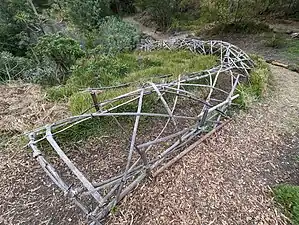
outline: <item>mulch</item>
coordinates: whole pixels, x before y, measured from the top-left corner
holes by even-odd
[[[242,112],[234,116],[234,120],[218,133],[153,180],[148,180],[140,185],[132,194],[126,197],[106,221],[107,224],[203,224],[287,224],[288,222],[273,201],[270,188],[282,182],[298,183],[298,169],[296,159],[299,140],[296,128],[299,123],[299,77],[296,73],[277,67],[271,66],[274,77],[275,94],[256,104],[247,112]],[[15,92],[13,102],[8,95],[0,99],[3,104],[10,104],[10,108],[5,115],[1,114],[1,124],[11,123],[3,130],[8,138],[0,144],[3,149],[0,153],[0,224],[86,224],[83,215],[75,206],[67,201],[60,191],[55,188],[31,156],[27,148],[20,148],[20,133],[31,127],[57,120],[66,116],[66,105],[55,105],[44,100],[40,90],[25,96],[29,87],[21,90],[19,97]],[[31,99],[39,103],[27,108],[38,109],[29,113],[35,116],[28,119],[23,115],[29,115],[28,111],[22,113],[14,109],[22,99]],[[46,116],[49,111],[41,108],[43,104],[47,107],[57,107],[61,109],[59,114],[55,108],[50,116]],[[22,127],[15,127],[8,117],[10,113],[15,121],[21,121]],[[15,86],[11,88],[0,87],[1,93],[12,91],[19,88]],[[9,126],[12,131],[8,136]],[[37,122],[33,122],[35,117]]]

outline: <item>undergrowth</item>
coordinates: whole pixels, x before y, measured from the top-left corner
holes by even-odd
[[[264,96],[267,90],[270,78],[271,78],[271,72],[268,65],[267,64],[263,59],[255,55],[253,55],[250,57],[254,60],[255,64],[255,68],[250,72],[250,76],[248,81],[249,82],[240,84],[237,88],[237,93],[240,95],[238,99],[236,99],[236,103],[240,105],[240,107],[247,109],[252,103]]]
[[[291,219],[291,220],[294,225],[298,225],[299,223],[299,186],[287,185],[280,185],[272,189],[274,190],[273,191],[274,195],[274,200],[283,207],[284,212],[287,217]]]

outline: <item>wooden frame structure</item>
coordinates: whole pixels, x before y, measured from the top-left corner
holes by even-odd
[[[116,204],[130,192],[144,179],[160,172],[167,167],[172,160],[180,154],[185,146],[197,137],[201,137],[209,131],[218,129],[223,117],[227,117],[226,112],[233,102],[239,95],[235,93],[238,84],[242,81],[248,79],[250,70],[254,68],[254,63],[247,54],[237,47],[222,41],[205,41],[188,39],[173,39],[161,41],[149,41],[139,46],[139,50],[146,51],[165,49],[173,50],[184,49],[200,54],[209,55],[217,55],[219,59],[219,64],[213,68],[188,74],[181,74],[176,80],[162,83],[145,83],[142,87],[112,99],[108,99],[98,103],[94,88],[90,90],[96,112],[91,113],[87,111],[81,115],[70,117],[52,124],[42,127],[33,131],[28,135],[30,139],[29,145],[33,151],[33,156],[51,179],[64,193],[67,197],[82,209],[91,224],[101,224],[103,220]],[[129,149],[124,149],[127,153],[127,161],[121,173],[100,182],[91,182],[86,177],[76,166],[61,148],[55,139],[56,135],[67,130],[76,125],[85,121],[103,117],[107,117],[112,120],[121,117],[133,117],[134,121],[129,140]],[[38,148],[38,142],[47,141],[74,176],[82,185],[77,187],[67,183],[47,160],[42,150]],[[140,121],[141,117],[156,118],[164,118],[165,122],[162,129],[156,131],[155,138],[141,143],[137,142]],[[180,102],[192,101],[199,105],[200,112],[197,116],[188,115],[188,110],[176,110]],[[147,96],[155,96],[162,106],[153,112],[143,112],[143,106]],[[148,154],[154,146],[167,142],[166,148],[153,153],[154,157],[149,157]],[[137,110],[132,112],[122,111],[123,107],[130,104],[135,104]],[[93,209],[85,205],[82,196],[87,197],[93,201]],[[165,135],[165,130],[172,125],[173,133]],[[178,125],[184,121],[188,121],[188,126],[182,128]],[[198,93],[205,88],[205,96]],[[229,81],[223,86],[223,78]],[[215,98],[221,94],[221,98]]]

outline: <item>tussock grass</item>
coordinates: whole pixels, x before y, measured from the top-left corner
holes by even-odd
[[[250,76],[248,82],[246,83],[240,84],[237,89],[237,93],[241,96],[237,99],[236,98],[236,103],[240,105],[241,107],[246,109],[247,108],[254,102],[264,96],[268,88],[269,81],[271,77],[271,72],[269,67],[267,63],[261,58],[255,55],[250,56],[254,61],[256,65],[256,67],[250,72]]]
[[[72,114],[78,114],[91,105],[91,99],[89,99],[87,93],[82,93],[82,89],[86,89],[89,87],[99,88],[105,86],[112,86],[127,83],[131,83],[130,87],[106,90],[97,95],[99,102],[118,96],[136,88],[142,84],[150,81],[155,82],[160,82],[166,79],[174,79],[180,74],[198,71],[210,68],[216,64],[217,56],[209,56],[201,55],[187,51],[173,51],[162,50],[150,52],[135,52],[131,54],[121,54],[114,58],[101,56],[94,58],[80,60],[74,70],[72,75],[65,85],[51,88],[47,90],[48,99],[56,101],[69,100]],[[162,76],[170,75],[166,78]]]
[[[124,53],[112,58],[108,57],[99,56],[87,59],[81,59],[73,70],[73,72],[66,85],[54,87],[47,90],[48,98],[54,101],[68,101],[72,115],[78,115],[93,105],[92,99],[88,91],[82,91],[82,89],[86,89],[90,87],[99,88],[105,86],[113,86],[128,83],[131,85],[125,87],[98,91],[97,96],[98,102],[102,102],[134,90],[138,88],[142,84],[150,81],[155,82],[164,82],[175,79],[181,74],[204,70],[216,66],[217,56],[201,55],[187,51],[175,51],[161,50],[150,52],[135,52],[130,54]],[[95,118],[77,125],[68,130],[68,132],[59,134],[58,139],[65,142],[85,140],[92,135],[106,135],[111,131],[116,132],[119,128],[115,121],[104,118]],[[144,96],[142,110],[144,112],[153,112],[161,104],[157,95],[153,94]],[[137,100],[122,107],[112,111],[117,112],[127,111],[133,112],[137,110]],[[119,117],[118,120],[124,127],[129,126],[133,121],[131,117]],[[112,104],[109,104],[102,109],[107,109],[128,100],[124,99]],[[140,127],[149,122],[144,117],[140,122]],[[95,112],[94,107],[88,112]]]
[[[281,48],[285,47],[286,43],[286,41],[282,34],[278,34],[274,33],[270,34],[268,32],[265,36],[265,39],[264,43],[266,47],[277,48]]]

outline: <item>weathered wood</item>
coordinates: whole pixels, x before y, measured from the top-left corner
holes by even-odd
[[[96,110],[96,111],[100,111],[100,108],[98,104],[97,97],[95,91],[90,91],[91,96],[93,101],[94,106]]]
[[[51,131],[51,127],[48,127],[47,130],[47,139],[50,144],[60,157],[66,164],[69,168],[77,177],[88,190],[92,192],[91,194],[95,199],[97,202],[101,203],[102,199],[101,195],[96,191],[94,187],[86,178],[82,173],[82,172],[77,169],[77,168],[73,163],[66,155],[59,146],[52,136]]]

